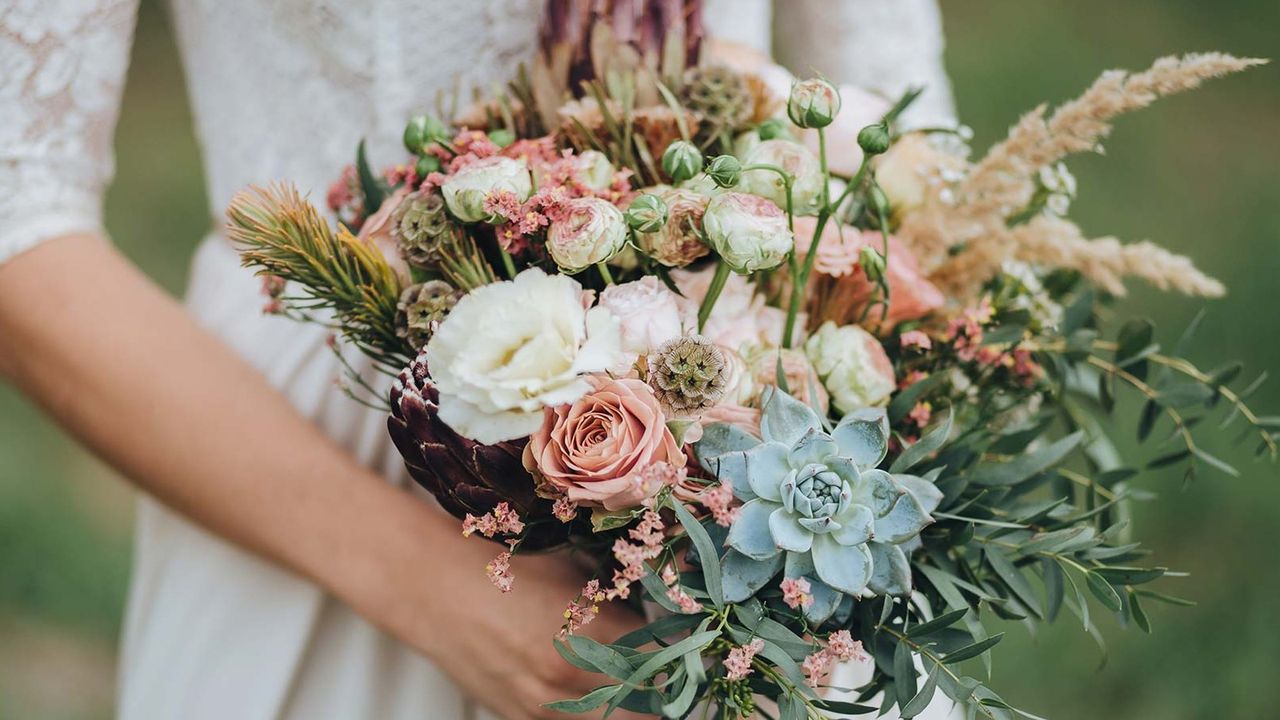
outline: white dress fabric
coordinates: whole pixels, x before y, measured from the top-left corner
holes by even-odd
[[[203,156],[212,218],[219,218],[234,193],[248,184],[290,179],[317,200],[364,136],[376,163],[397,160],[402,123],[411,113],[432,108],[439,90],[469,92],[503,82],[534,48],[541,0],[170,0]],[[213,536],[151,499],[142,498],[137,517],[134,568],[122,649],[118,716],[124,720],[256,720],[346,718],[469,720],[481,714],[434,665],[383,634],[310,583]],[[6,0],[0,4],[0,263],[48,239],[72,233],[101,233],[101,200],[113,173],[112,139],[135,20],[136,0]],[[935,0],[786,0],[708,0],[706,18],[711,34],[771,51],[802,74],[818,69],[834,79],[893,95],[916,83],[930,88],[915,111],[917,122],[947,120],[953,110],[941,62],[942,34]],[[261,371],[299,410],[393,483],[407,482],[381,413],[357,405],[332,387],[340,368],[325,345],[325,330],[262,314],[259,286],[214,229],[194,260],[186,303],[195,317]]]

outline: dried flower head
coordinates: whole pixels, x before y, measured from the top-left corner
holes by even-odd
[[[435,329],[457,302],[460,296],[456,289],[446,282],[439,280],[432,280],[411,286],[402,293],[397,305],[396,330],[398,336],[408,341],[416,351],[425,346]]]
[[[716,404],[724,395],[727,385],[726,361],[719,347],[703,335],[690,335],[669,340],[648,356],[649,383],[663,406],[678,416],[692,414]]]
[[[429,268],[435,264],[453,236],[458,230],[448,216],[443,198],[438,192],[417,193],[408,197],[399,205],[393,218],[392,232],[398,243],[405,258],[410,264],[420,268]]]

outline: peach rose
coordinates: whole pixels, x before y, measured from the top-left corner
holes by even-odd
[[[836,279],[842,293],[840,298],[859,310],[870,297],[874,288],[858,265],[860,250],[868,245],[881,252],[884,241],[878,232],[862,232],[856,229],[829,223],[824,229],[817,251],[814,267],[816,272]],[[892,326],[905,321],[917,319],[942,306],[945,301],[944,294],[921,273],[917,260],[892,235],[889,239],[889,255],[886,267],[886,279],[891,294],[886,324]],[[794,221],[798,254],[806,254],[816,226],[816,218],[796,217]]]
[[[658,489],[645,482],[644,472],[660,462],[672,468],[683,468],[687,459],[667,426],[659,402],[645,383],[635,379],[613,379],[593,375],[588,380],[593,389],[574,403],[547,409],[542,427],[531,435],[523,456],[524,467],[570,499],[581,504],[615,510],[635,507]]]

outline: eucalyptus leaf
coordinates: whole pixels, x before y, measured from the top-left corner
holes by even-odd
[[[673,500],[670,504],[674,512],[697,551],[699,562],[702,568],[707,592],[713,604],[718,608],[723,607],[724,603],[719,556],[709,536],[703,526],[688,510],[680,500]]]
[[[972,483],[977,485],[996,486],[1012,485],[1020,483],[1044,471],[1062,460],[1079,445],[1084,436],[1082,431],[1077,431],[1033,452],[1027,453],[1005,462],[990,462],[979,466],[970,471],[969,478]]]
[[[1104,577],[1090,570],[1086,575],[1086,581],[1089,588],[1094,595],[1104,606],[1113,611],[1119,612],[1122,608],[1122,601],[1115,589]]]
[[[610,696],[617,691],[619,685],[607,685],[598,688],[575,700],[564,700],[548,703],[543,706],[558,712],[575,714],[588,712],[597,708],[607,702]]]

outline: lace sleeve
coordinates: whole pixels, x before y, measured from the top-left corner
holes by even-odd
[[[936,0],[774,0],[775,50],[780,61],[802,78],[818,71],[833,80],[880,93],[895,99],[909,86],[924,85],[925,91],[903,118],[910,126],[954,121],[955,113],[950,86],[942,61],[944,44],[940,14]]]
[[[102,195],[113,173],[112,139],[128,58],[138,0],[11,0],[0,11],[0,263],[44,240],[75,232],[101,233]]]

